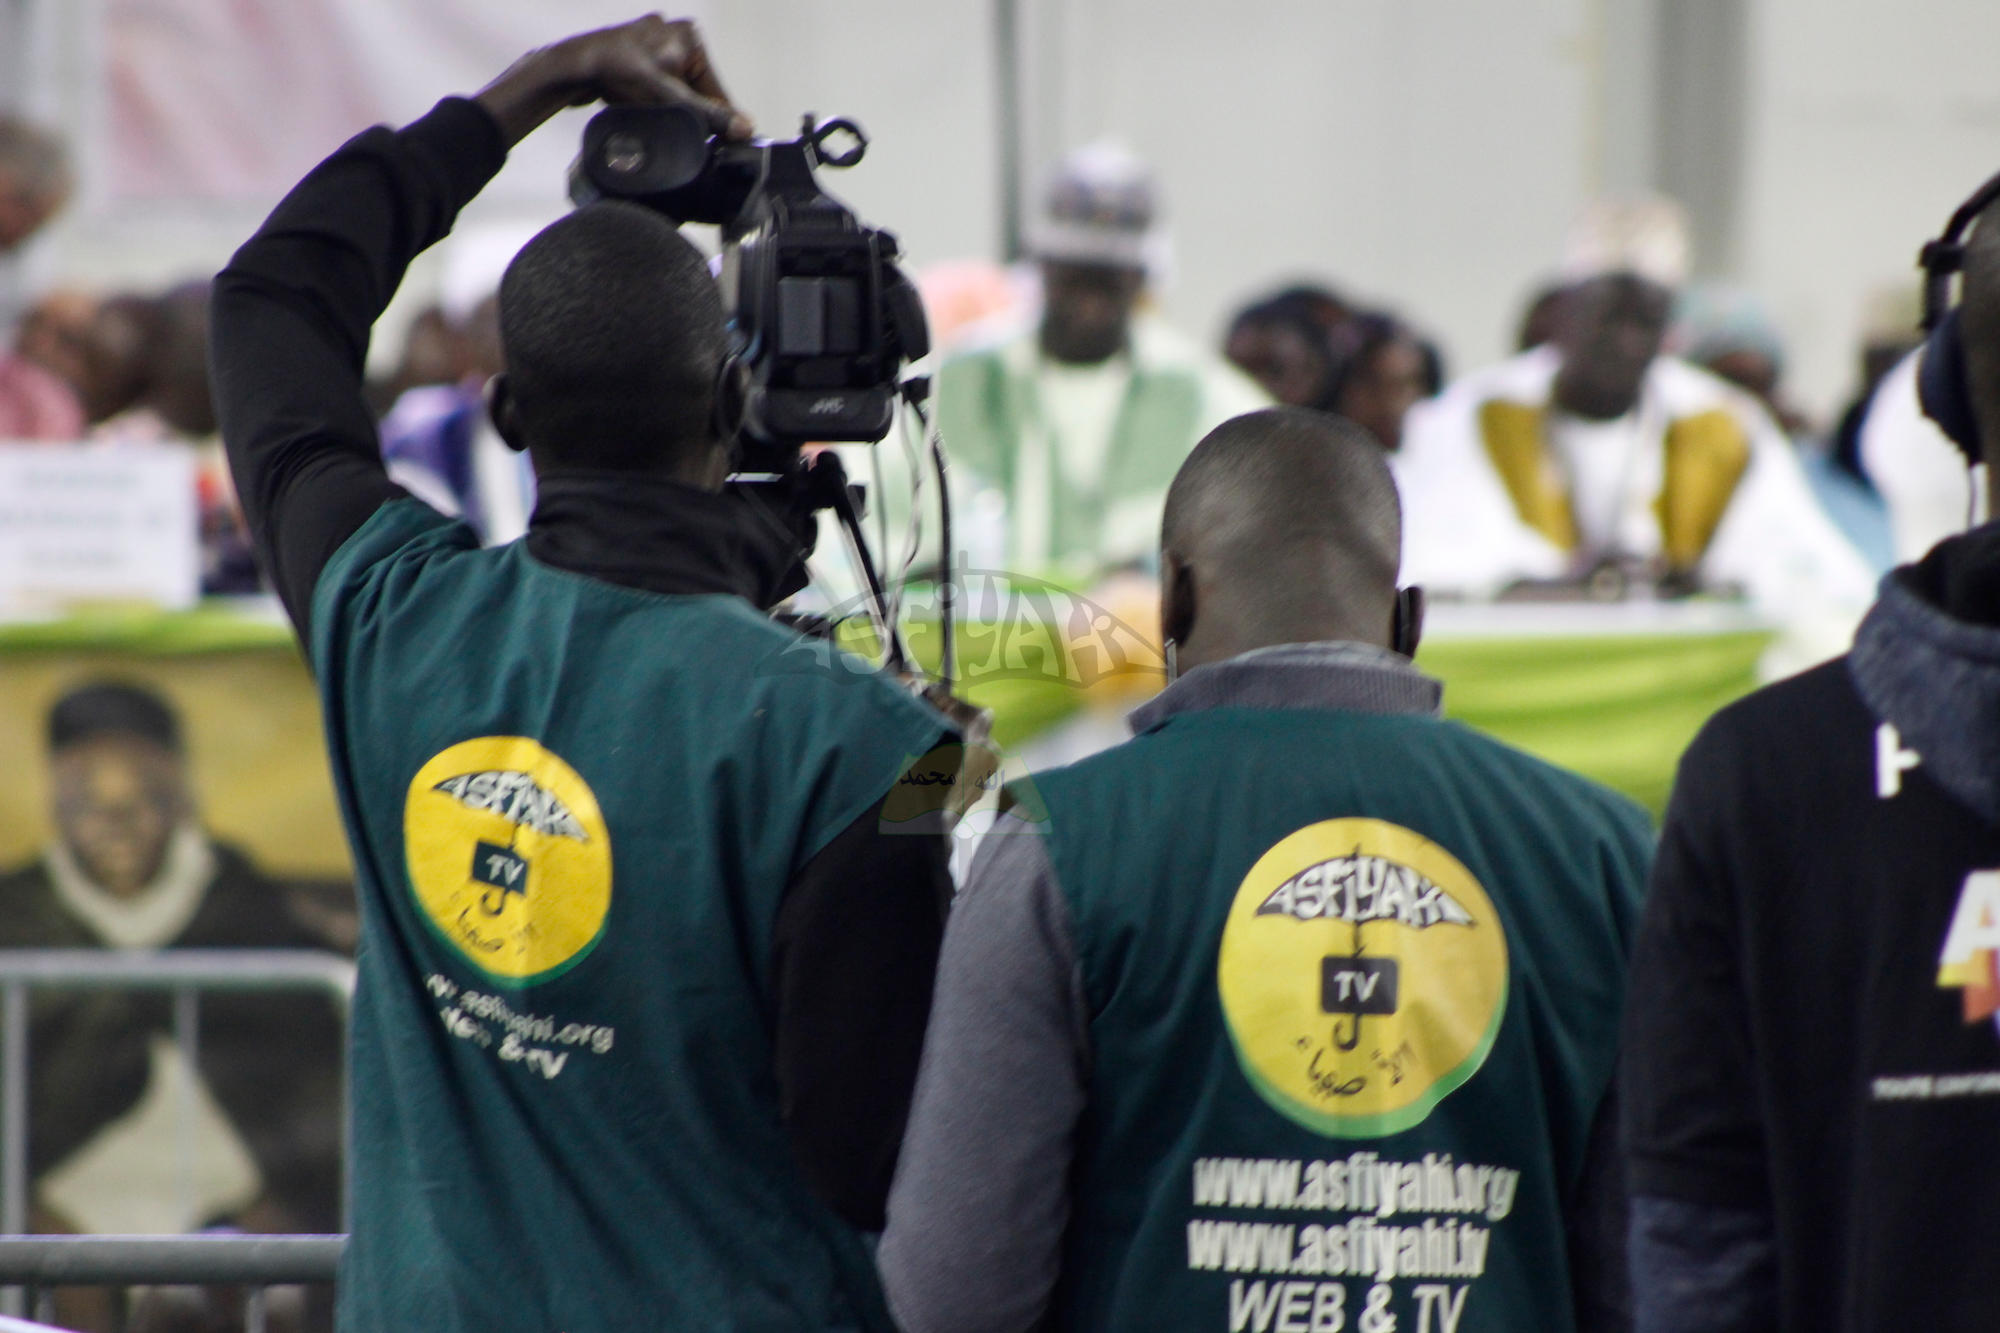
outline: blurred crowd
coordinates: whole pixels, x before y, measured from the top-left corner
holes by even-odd
[[[976,559],[1088,581],[1147,561],[1165,483],[1197,438],[1221,420],[1268,401],[1337,413],[1363,426],[1391,455],[1408,513],[1408,575],[1441,596],[1617,599],[1702,592],[1742,596],[1766,610],[1865,606],[1878,574],[1963,523],[1966,484],[1952,467],[1924,476],[1926,426],[1901,384],[1916,337],[1916,287],[1871,297],[1850,400],[1834,420],[1815,422],[1788,394],[1783,338],[1751,292],[1689,280],[1688,226],[1669,199],[1602,199],[1587,209],[1518,312],[1515,356],[1488,368],[1454,366],[1416,317],[1342,283],[1293,278],[1243,301],[1209,351],[1166,320],[1157,299],[1169,252],[1163,206],[1146,163],[1106,142],[1069,155],[1052,171],[1027,233],[1029,260],[1010,268],[969,261],[937,265],[920,275],[940,348],[939,410]],[[71,285],[22,294],[0,365],[0,440],[178,442],[198,456],[204,593],[249,593],[259,586],[218,446],[206,372],[207,282],[195,276],[159,290],[97,290]],[[399,354],[370,385],[392,476],[438,508],[467,517],[491,543],[521,535],[533,504],[533,475],[487,424],[480,388],[500,368],[495,293],[506,262],[533,229],[473,228],[448,241],[437,298],[406,323]],[[15,117],[0,120],[0,254],[17,247],[66,204],[72,186],[61,137]]]
[[[1743,602],[1771,620],[1819,617],[1853,626],[1885,573],[1964,524],[1972,500],[1962,465],[1916,406],[1917,285],[1871,296],[1847,402],[1831,420],[1815,420],[1790,394],[1783,337],[1753,292],[1693,280],[1688,224],[1673,201],[1649,195],[1593,201],[1522,296],[1511,355],[1486,367],[1457,365],[1414,312],[1367,288],[1366,276],[1275,273],[1206,341],[1174,326],[1161,297],[1168,270],[1167,211],[1149,166],[1119,145],[1099,142],[1061,159],[1034,205],[1021,264],[942,263],[918,275],[934,329],[937,420],[950,453],[961,544],[976,565],[1103,591],[1110,579],[1155,576],[1166,493],[1195,445],[1221,423],[1272,403],[1337,415],[1359,426],[1386,455],[1404,506],[1403,579],[1439,599],[1604,602],[1708,596]],[[251,1229],[332,1229],[338,1225],[333,1019],[318,1010],[290,1019],[252,1004],[217,1009],[200,1069],[173,1063],[163,1008],[48,1003],[35,1010],[37,1047],[96,1053],[51,1070],[33,1094],[37,1227],[106,1232],[230,1223]],[[351,947],[355,932],[348,886],[276,881],[205,831],[188,779],[179,722],[168,702],[118,683],[97,683],[62,698],[47,722],[54,836],[32,865],[0,871],[13,898],[11,947]],[[263,587],[224,459],[209,382],[209,279],[195,274],[157,289],[49,288],[0,305],[0,444],[182,447],[195,457],[204,594],[254,594]],[[503,368],[496,297],[503,272],[532,230],[473,227],[446,242],[435,299],[412,316],[368,391],[390,477],[442,512],[465,518],[489,545],[520,538],[534,513],[535,475],[489,422],[484,387]],[[60,135],[0,114],[0,264],[69,203],[74,182]],[[158,1146],[144,1113],[180,1085],[198,1085],[215,1166],[192,1205],[153,1210],[117,1173]],[[265,1061],[237,1050],[275,1025],[301,1038],[290,1101],[268,1097]],[[886,533],[908,517],[907,471],[884,449]]]
[[[1908,396],[1877,393],[1917,345],[1917,285],[1872,297],[1851,400],[1835,422],[1816,424],[1788,396],[1783,339],[1752,293],[1690,279],[1689,226],[1673,201],[1650,196],[1596,200],[1576,221],[1546,280],[1523,299],[1514,356],[1458,373],[1415,317],[1335,283],[1293,279],[1246,301],[1225,324],[1216,354],[1175,333],[1155,301],[1167,250],[1159,200],[1144,163],[1102,143],[1070,155],[1054,171],[1028,239],[1031,262],[1005,275],[953,266],[924,284],[946,353],[938,385],[945,439],[981,513],[1004,514],[1004,530],[991,545],[1007,568],[1089,579],[1144,560],[1166,478],[1202,433],[1258,400],[1336,413],[1362,426],[1389,455],[1406,509],[1405,576],[1441,597],[1608,600],[1701,593],[1743,599],[1772,617],[1823,614],[1852,623],[1883,571],[1963,524],[1967,494],[1962,473]],[[1925,516],[1894,513],[1913,482],[1950,493]],[[1939,486],[1913,476],[1939,456],[1947,460]],[[1863,446],[1871,429],[1898,442],[1871,452]]]

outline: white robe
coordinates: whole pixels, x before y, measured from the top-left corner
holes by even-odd
[[[1877,386],[1862,425],[1860,449],[1863,466],[1887,505],[1890,517],[1894,561],[1904,563],[1920,560],[1936,542],[1966,529],[1969,520],[1982,521],[1983,488],[1975,487],[1966,457],[1922,411],[1917,383],[1922,348],[1901,360]]]
[[[1517,579],[1553,578],[1569,570],[1574,557],[1523,521],[1485,450],[1479,416],[1483,404],[1505,400],[1547,410],[1548,455],[1568,488],[1586,549],[1612,549],[1646,559],[1661,554],[1661,532],[1652,507],[1664,481],[1664,431],[1672,421],[1719,409],[1734,416],[1750,443],[1750,458],[1699,562],[1700,575],[1713,586],[1739,585],[1752,604],[1781,618],[1799,609],[1858,611],[1872,601],[1875,579],[1865,560],[1821,509],[1789,444],[1759,404],[1723,381],[1675,358],[1657,357],[1648,370],[1634,411],[1615,423],[1576,422],[1549,408],[1559,354],[1545,346],[1474,373],[1411,411],[1395,466],[1405,508],[1404,579],[1440,591],[1486,598]],[[1565,465],[1565,449],[1619,450],[1615,460],[1594,453],[1589,466]]]

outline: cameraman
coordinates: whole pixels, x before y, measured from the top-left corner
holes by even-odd
[[[727,136],[746,137],[691,24],[650,17],[532,51],[474,98],[448,98],[406,129],[367,129],[306,176],[216,280],[214,374],[228,451],[259,551],[312,658],[364,906],[352,1058],[352,1229],[338,1298],[343,1329],[887,1328],[859,1229],[879,1228],[925,1019],[948,882],[941,838],[882,835],[878,807],[914,759],[950,737],[944,719],[883,679],[825,664],[758,612],[796,584],[799,542],[721,490],[730,448],[716,400],[725,339],[721,301],[700,255],[661,217],[632,205],[593,205],[549,226],[514,259],[499,293],[506,371],[490,390],[497,429],[534,462],[540,497],[525,540],[492,550],[385,479],[361,383],[369,330],[416,254],[439,239],[519,140],[560,108],[600,100],[696,106]]]

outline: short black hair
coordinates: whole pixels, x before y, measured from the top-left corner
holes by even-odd
[[[513,398],[532,450],[539,460],[596,468],[645,469],[686,458],[714,439],[714,394],[726,337],[720,295],[704,258],[664,217],[635,204],[606,201],[577,210],[535,235],[507,267],[498,293],[501,337]]]
[[[1225,346],[1241,332],[1250,329],[1289,329],[1296,333],[1313,356],[1319,368],[1318,387],[1313,400],[1303,405],[1332,412],[1335,400],[1333,389],[1338,363],[1329,328],[1303,298],[1289,293],[1282,294],[1252,303],[1238,310],[1232,318],[1225,335]]]
[[[1284,583],[1283,570],[1302,552],[1339,550],[1351,577],[1386,594],[1393,592],[1400,558],[1401,514],[1396,485],[1382,449],[1363,429],[1342,418],[1305,408],[1272,408],[1241,415],[1221,424],[1199,442],[1172,481],[1163,510],[1163,544],[1185,553],[1203,547],[1244,572],[1262,571],[1273,586]]]
[[[156,693],[143,687],[116,681],[96,681],[71,690],[55,703],[48,716],[48,742],[51,753],[100,735],[111,734],[131,735],[154,742],[175,755],[183,753],[180,724],[171,706]]]
[[[1326,351],[1327,328],[1304,303],[1279,297],[1257,301],[1244,306],[1235,313],[1229,324],[1229,333],[1248,327],[1289,327],[1295,329],[1317,350]]]
[[[1374,357],[1391,344],[1407,341],[1417,352],[1422,365],[1424,396],[1435,396],[1443,387],[1445,374],[1442,356],[1436,346],[1392,314],[1384,311],[1363,311],[1352,316],[1330,338],[1335,367],[1329,390],[1331,409],[1337,411],[1340,399],[1350,384],[1371,365]]]
[[[1264,304],[1287,306],[1304,314],[1317,324],[1327,332],[1353,314],[1353,303],[1343,294],[1323,284],[1310,282],[1295,282],[1272,293],[1265,300]]]

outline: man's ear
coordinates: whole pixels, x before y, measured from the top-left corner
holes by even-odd
[[[1161,551],[1160,622],[1163,639],[1179,643],[1186,643],[1194,629],[1197,611],[1197,600],[1193,570],[1183,559],[1169,548]]]
[[[723,357],[718,367],[712,417],[712,430],[725,449],[733,448],[747,416],[751,384],[750,367],[733,351]]]
[[[502,440],[509,448],[518,452],[526,451],[528,447],[527,435],[523,427],[508,375],[504,371],[487,379],[483,389],[483,397],[489,418]]]

